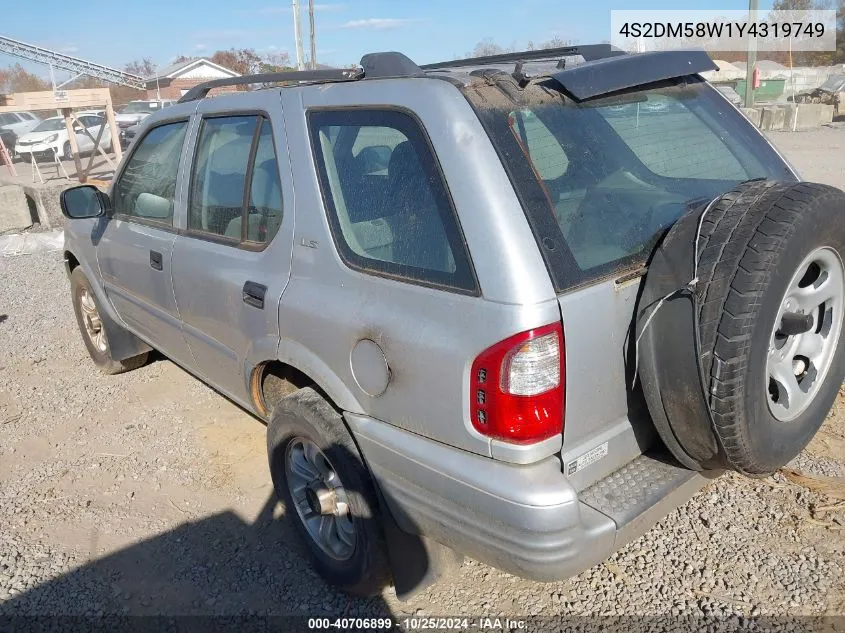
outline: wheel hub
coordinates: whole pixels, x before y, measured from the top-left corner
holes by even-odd
[[[286,481],[296,514],[312,541],[324,552],[336,560],[348,560],[355,553],[356,529],[350,510],[346,491],[336,471],[327,457],[312,441],[304,438],[294,438],[288,445],[285,457],[285,469]]]
[[[800,416],[811,404],[823,383],[836,351],[843,321],[843,303],[845,299],[845,269],[839,256],[833,249],[822,247],[810,253],[798,267],[784,295],[770,340],[766,367],[767,377],[768,405],[773,416],[780,421],[788,422]]]
[[[327,515],[334,515],[338,513],[337,493],[333,490],[312,484],[306,487],[305,494],[308,504],[312,512],[316,514]]]
[[[82,314],[82,321],[87,335],[92,344],[101,352],[107,352],[107,343],[102,321],[99,315],[96,303],[91,292],[87,288],[83,288],[80,294],[80,306]]]

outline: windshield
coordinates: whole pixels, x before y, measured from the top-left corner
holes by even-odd
[[[512,100],[488,93],[496,88],[478,84],[467,92],[497,147],[525,208],[559,290],[642,263],[662,235],[692,205],[703,204],[745,180],[763,178],[795,180],[791,170],[750,124],[703,81],[691,78],[691,83],[673,82],[617,96],[576,103],[560,94],[558,84],[550,79],[519,91],[509,90]]]
[[[154,109],[157,109],[157,104],[146,102],[129,102],[120,112],[120,114],[152,113]]]
[[[64,119],[60,118],[51,118],[43,121],[31,131],[36,132],[41,132],[65,130],[66,128]]]

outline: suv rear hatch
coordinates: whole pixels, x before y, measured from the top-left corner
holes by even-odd
[[[520,199],[559,296],[566,348],[566,405],[562,456],[565,472],[579,491],[623,467],[651,446],[656,436],[640,395],[631,389],[635,348],[628,341],[642,277],[652,248],[681,215],[749,179],[795,177],[786,163],[743,115],[696,74],[666,79],[634,87],[602,83],[613,95],[597,96],[583,65],[570,93],[558,79],[563,73],[555,68],[527,82],[500,71],[487,71],[464,88],[500,155]],[[603,69],[626,60],[626,56],[599,61]],[[629,67],[637,82],[650,75]]]

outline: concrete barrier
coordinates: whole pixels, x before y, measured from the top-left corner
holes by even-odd
[[[765,107],[762,109],[761,118],[760,129],[767,131],[783,130],[786,119],[786,111],[780,107]]]
[[[77,185],[78,183],[67,181],[49,181],[45,183],[31,183],[21,182],[20,178],[14,180],[10,177],[0,176],[0,189],[7,187],[13,187],[20,191],[24,198],[24,203],[29,221],[26,227],[32,226],[33,221],[37,221],[43,228],[54,229],[63,229],[65,220],[60,210],[59,197],[63,190]],[[3,206],[7,203],[0,202],[0,214],[4,213]]]
[[[833,121],[834,109],[832,105],[816,104],[803,104],[786,103],[782,104],[772,104],[750,108],[742,108],[742,112],[756,125],[764,131],[803,131],[818,128]]]
[[[832,122],[834,114],[834,106],[822,104],[802,104],[797,107],[795,126],[792,128],[798,130],[806,130],[813,129]]]
[[[0,182],[0,233],[20,230],[28,228],[32,226],[33,222],[26,196],[22,187],[17,185],[3,185]]]
[[[745,115],[755,126],[760,127],[761,123],[761,118],[762,110],[759,108],[744,108],[744,107],[740,109]]]
[[[29,186],[24,184],[24,190],[27,196],[33,200],[38,213],[39,222],[46,228],[57,229],[62,229],[65,223],[65,219],[61,212],[59,200],[61,192],[66,189],[77,185],[79,183],[70,183],[66,181],[61,181],[57,183],[48,183]]]

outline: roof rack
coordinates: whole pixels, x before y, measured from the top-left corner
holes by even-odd
[[[419,66],[402,53],[389,51],[366,54],[361,59],[360,68],[344,69],[329,69],[257,74],[211,80],[191,88],[178,102],[183,103],[205,98],[212,89],[220,87],[282,82],[334,82],[397,77],[421,77],[429,70],[447,69],[463,67],[559,59],[578,55],[589,61],[622,55],[626,52],[607,44],[597,44],[518,52],[448,61]]]
[[[184,103],[205,98],[212,89],[225,86],[246,85],[264,83],[287,82],[309,82],[354,81],[363,77],[364,71],[359,68],[351,69],[329,69],[256,74],[236,77],[216,79],[202,83],[192,88],[183,96],[179,99],[178,103]]]
[[[423,71],[496,64],[548,60],[554,60],[564,57],[581,55],[585,61],[589,61],[611,57],[625,55],[625,52],[609,44],[594,44],[589,45],[565,47],[537,50],[533,50],[462,59],[427,64],[420,67]]]

